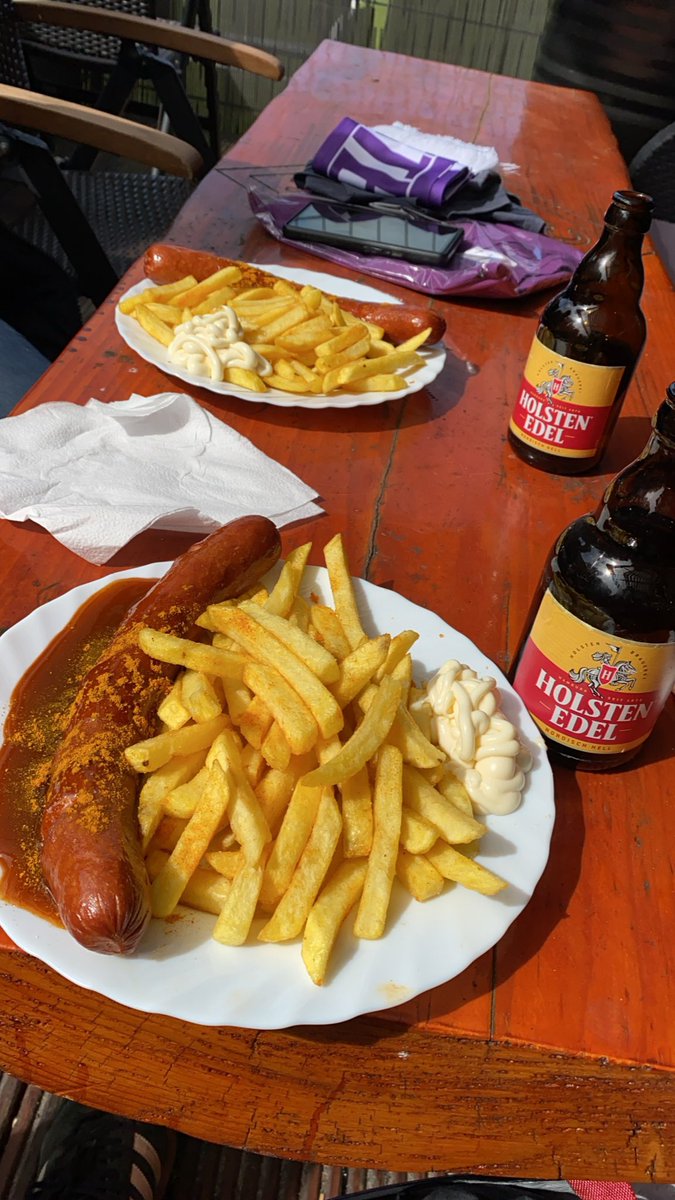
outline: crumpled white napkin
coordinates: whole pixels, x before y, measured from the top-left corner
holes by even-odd
[[[253,513],[267,516],[279,526],[323,512],[312,500],[318,493],[183,393],[165,393],[147,397],[134,394],[129,400],[105,404],[93,399],[83,407],[65,402],[50,403],[0,422],[0,516],[17,521],[33,520],[52,533],[64,545],[91,563],[103,564],[135,535],[153,526],[191,532],[208,532],[236,517]]]

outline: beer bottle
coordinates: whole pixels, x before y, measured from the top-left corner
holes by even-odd
[[[616,191],[605,217],[604,229],[596,245],[583,258],[566,289],[546,305],[526,363],[520,392],[510,422],[508,436],[513,450],[530,465],[554,474],[569,475],[588,471],[600,461],[618,415],[645,340],[645,321],[639,304],[645,278],[641,254],[643,237],[649,228],[653,204],[650,197],[634,191]]]
[[[652,421],[652,433],[642,454],[610,483],[597,510],[572,522],[558,538],[534,602],[535,615],[515,663],[514,685],[542,732],[552,759],[587,770],[607,770],[627,763],[645,742],[675,683],[675,386],[673,382]]]

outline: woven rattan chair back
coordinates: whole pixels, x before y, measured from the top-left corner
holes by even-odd
[[[169,85],[171,98],[178,91],[186,93],[186,57],[166,50],[148,58],[149,47],[133,49],[129,42],[124,47],[118,38],[83,29],[25,21],[20,24],[19,32],[30,83],[34,90],[119,113],[130,107],[140,119],[158,122],[173,117],[172,107],[177,102],[174,97],[167,103],[155,73],[171,69],[177,83]],[[205,61],[201,65],[205,88],[206,116],[199,117],[194,102],[185,98],[185,111],[192,106],[194,122],[191,133],[184,128],[173,130],[192,143],[203,157],[215,161],[220,154],[219,98],[215,63]],[[171,0],[70,0],[75,4],[148,19],[168,19],[171,15]],[[213,32],[210,0],[184,0],[182,20],[186,26],[198,26],[203,32]],[[76,162],[78,168],[92,161],[85,155]],[[139,89],[135,86],[149,78],[152,83]],[[208,131],[209,151],[204,131]]]
[[[111,69],[117,58],[120,46],[118,39],[88,31],[26,22],[21,31],[21,37],[29,52],[38,49],[55,57],[60,57],[73,65],[88,69],[95,68]],[[157,14],[154,0],[94,0],[71,0],[76,3],[118,11],[138,16],[154,18]]]
[[[31,84],[18,30],[18,24],[12,8],[11,0],[0,0],[0,82],[23,88],[29,88]]]
[[[20,219],[9,222],[14,232],[52,257],[75,281],[81,294],[97,305],[150,242],[162,237],[195,186],[190,180],[153,172],[132,170],[123,162],[119,170],[58,170],[55,165],[45,166],[47,158],[53,162],[48,145],[39,139],[0,124],[0,182],[24,180],[31,203]],[[27,89],[32,86],[19,35],[20,20],[14,15],[11,0],[0,0],[0,82]],[[95,255],[79,243],[92,237],[97,247]],[[0,221],[7,221],[0,188]],[[71,196],[64,196],[63,180]],[[66,218],[64,210],[73,208]]]

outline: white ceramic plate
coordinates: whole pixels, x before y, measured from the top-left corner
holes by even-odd
[[[486,897],[455,886],[423,905],[410,899],[396,881],[388,930],[380,941],[356,941],[347,921],[335,950],[328,982],[321,989],[310,982],[301,959],[300,942],[272,945],[254,942],[241,948],[228,948],[211,940],[214,917],[181,910],[183,919],[169,923],[154,920],[138,952],[131,958],[108,957],[86,950],[62,929],[16,906],[0,901],[0,925],[23,948],[71,981],[140,1011],[165,1014],[200,1024],[272,1029],[304,1024],[329,1024],[393,1006],[451,979],[496,944],[527,903],[546,865],[554,816],[553,777],[537,731],[522,704],[498,669],[466,638],[433,614],[390,591],[359,580],[355,582],[366,630],[394,633],[409,627],[421,633],[414,650],[417,677],[423,680],[451,656],[497,678],[506,715],[516,723],[535,760],[520,809],[507,817],[489,817],[478,860],[507,879],[510,885],[498,897]],[[24,671],[90,595],[113,578],[158,576],[169,566],[164,562],[128,571],[80,587],[40,607],[0,638],[3,669],[0,679],[0,719],[4,722],[12,691]],[[324,568],[308,569],[306,592],[332,600]]]
[[[262,403],[283,407],[298,407],[314,409],[370,406],[417,392],[430,383],[441,371],[445,362],[446,354],[442,344],[418,351],[425,362],[398,392],[344,393],[320,396],[308,395],[295,395],[274,389],[258,393],[229,384],[195,377],[169,361],[166,348],[147,333],[133,317],[123,314],[117,305],[115,312],[116,326],[124,341],[146,361],[186,383],[204,388],[217,394],[233,396],[256,403]],[[372,287],[323,273],[295,268],[285,268],[278,265],[255,264],[265,271],[302,286],[309,284],[336,295],[364,301],[399,303],[390,296]],[[121,299],[134,295],[154,285],[148,279],[130,288]]]

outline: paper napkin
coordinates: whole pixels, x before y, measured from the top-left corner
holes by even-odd
[[[85,560],[102,565],[137,534],[153,526],[191,532],[207,532],[239,516],[256,513],[269,517],[279,526],[323,512],[313,501],[318,494],[278,463],[257,449],[252,443],[183,394],[165,393],[147,397],[134,394],[128,400],[104,404],[92,399],[83,407],[65,402],[48,403],[23,414],[0,420],[0,516],[16,521],[33,520]]]

